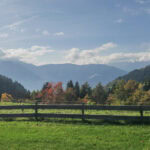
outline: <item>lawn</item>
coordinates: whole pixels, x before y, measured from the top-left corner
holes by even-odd
[[[95,120],[83,122],[79,119],[50,119],[37,122],[34,119],[30,120],[29,118],[25,118],[21,119],[13,119],[13,121],[4,121],[10,119],[0,119],[0,150],[150,150],[150,124],[140,124],[120,122],[115,123],[109,122],[97,121]],[[50,113],[54,112],[55,113],[67,113],[67,111],[70,113],[81,113],[80,109],[76,111],[66,110],[43,110]],[[87,111],[86,114],[111,114],[115,112],[109,111]],[[126,112],[128,111],[122,112],[116,111],[115,114],[121,115],[139,115],[139,112]],[[20,110],[1,110],[0,113],[21,113],[19,112],[25,113]],[[145,115],[150,115],[150,112],[145,112]],[[25,110],[29,113],[33,110]],[[9,105],[4,103],[1,105]]]
[[[19,121],[14,121],[10,122],[0,121],[0,149],[3,150],[146,150],[150,149],[150,125],[131,125],[123,124],[125,125],[117,124],[111,124],[105,123],[97,124],[93,123],[91,124],[87,123],[83,123],[75,121],[59,121],[43,122]]]

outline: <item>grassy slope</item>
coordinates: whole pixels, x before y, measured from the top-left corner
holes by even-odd
[[[146,150],[150,149],[150,126],[142,125],[107,125],[109,124],[101,125],[93,125],[89,124],[77,123],[76,124],[51,122],[52,123],[41,122],[37,124],[36,122],[28,122],[22,121],[14,122],[16,121],[11,122],[7,122],[1,121],[0,124],[0,149],[3,150],[61,150],[104,150],[133,150]]]

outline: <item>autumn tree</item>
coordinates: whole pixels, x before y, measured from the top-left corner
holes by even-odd
[[[110,94],[109,92],[109,95],[107,99],[107,103],[112,104],[117,104],[117,105],[119,104],[124,105],[128,99],[131,94],[137,87],[136,83],[132,81],[127,82],[123,80],[117,80],[114,84],[113,89],[112,89]],[[133,83],[133,87],[131,89],[131,87]]]
[[[146,91],[143,91],[144,94],[142,95],[140,101],[139,99],[138,105],[150,105],[150,90]]]
[[[64,92],[62,87],[62,83],[61,82],[55,83],[49,83],[51,82],[47,83],[49,82],[45,83],[40,94],[42,101],[42,102],[47,104],[52,103],[62,103],[64,100]]]
[[[115,99],[122,101],[125,101],[126,99],[126,93],[124,87],[124,86],[126,82],[123,80],[119,80],[118,82],[117,80],[117,84],[116,82],[114,88],[112,92],[114,95]]]
[[[129,80],[125,83],[124,87],[125,93],[126,93],[128,97],[132,95],[135,91],[137,89],[138,89],[139,84],[137,84],[139,83],[134,80]]]
[[[109,96],[107,98],[107,104],[111,104],[118,105],[118,104],[123,105],[149,105],[150,103],[150,93],[149,86],[148,84],[150,83],[145,83],[143,84],[133,80],[123,81],[124,80],[120,80],[116,83],[115,87],[111,93],[109,93]]]
[[[77,103],[81,103],[79,104],[84,103],[89,105],[93,105],[96,104],[95,100],[94,102],[92,98],[87,95],[85,95],[85,97],[81,99],[79,99]]]
[[[1,101],[5,102],[9,102],[13,100],[13,98],[11,94],[6,93],[2,93],[1,97]]]

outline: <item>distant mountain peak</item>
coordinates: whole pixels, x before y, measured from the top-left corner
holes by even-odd
[[[108,65],[98,64],[81,65],[69,64],[50,64],[39,66],[34,66],[34,65],[21,62],[17,61],[13,63],[14,62],[8,61],[2,61],[1,59],[0,64],[0,74],[4,75],[15,80],[19,82],[25,86],[25,88],[32,90],[41,88],[45,81],[52,82],[56,82],[61,81],[65,84],[70,80],[74,81],[74,82],[78,81],[81,84],[87,81],[92,86],[94,86],[100,82],[103,84],[106,84],[119,76],[123,75],[127,72],[125,71]]]

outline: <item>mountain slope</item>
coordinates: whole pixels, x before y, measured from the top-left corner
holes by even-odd
[[[6,93],[10,94],[15,98],[27,98],[29,96],[29,92],[19,83],[18,82],[14,82],[10,79],[4,76],[0,75],[0,97],[2,93]]]
[[[41,74],[45,80],[50,80],[50,79],[55,82],[60,81],[64,82],[65,83],[69,80],[78,81],[81,83],[88,81],[91,86],[95,85],[99,82],[102,82],[102,84],[106,84],[110,81],[112,80],[119,75],[124,74],[125,74],[125,71],[110,66],[97,64],[83,65],[65,64],[49,64],[51,65],[46,65],[38,67],[40,69],[38,69],[40,73],[38,74]]]
[[[141,82],[148,80],[150,80],[150,65],[148,66],[144,67],[146,68],[137,69],[128,73],[129,74],[120,77],[117,79],[131,80],[135,80]]]
[[[25,88],[32,90],[36,89],[40,89],[42,87],[43,83],[47,81],[52,82],[63,81],[64,85],[70,80],[77,81],[81,84],[87,81],[92,86],[96,85],[99,82],[103,83],[101,84],[106,84],[111,81],[120,76],[124,75],[126,72],[120,69],[113,67],[105,65],[99,64],[82,65],[66,64],[52,64],[40,66],[35,66],[30,64],[22,63],[24,62],[12,61],[0,61],[0,74],[4,75],[13,79],[14,80],[18,81],[25,86]]]
[[[34,89],[35,87],[35,85],[39,87],[41,86],[41,82],[42,78],[39,76],[38,75],[36,72],[37,67],[31,64],[28,64],[17,61],[0,61],[0,74],[1,74],[10,78],[21,83],[22,84],[28,89]]]

